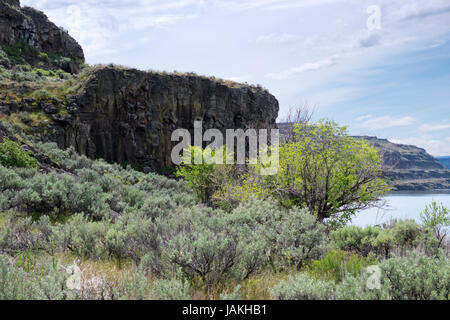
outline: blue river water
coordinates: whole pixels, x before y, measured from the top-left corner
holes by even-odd
[[[450,208],[450,191],[434,192],[404,192],[392,193],[384,197],[385,205],[381,208],[372,208],[360,211],[353,217],[351,224],[363,227],[370,225],[377,225],[388,222],[392,219],[413,219],[420,223],[420,215],[426,205],[433,201],[444,204],[444,206]]]

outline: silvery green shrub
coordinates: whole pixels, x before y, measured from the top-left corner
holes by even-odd
[[[289,265],[299,267],[310,260],[319,258],[324,253],[326,240],[325,227],[321,224],[310,214],[306,210],[296,208],[288,210],[282,210],[274,202],[258,200],[252,198],[240,205],[229,214],[227,214],[232,231],[240,237],[240,242],[245,246],[241,249],[245,253],[243,262],[248,265],[247,270],[256,269],[268,262],[273,266],[279,269],[283,269]]]
[[[368,286],[369,276],[370,276],[366,271],[359,276],[347,275],[343,280],[343,281],[336,285],[335,290],[335,295],[336,299],[343,300],[391,300],[391,295],[389,287],[385,280],[381,277],[380,280],[379,287],[375,288],[371,288]]]
[[[123,282],[123,292],[121,293],[119,298],[125,300],[148,300],[150,293],[150,288],[149,283],[143,270],[137,270],[132,276],[128,273],[127,273]]]
[[[5,167],[0,164],[0,190],[3,195],[4,192],[11,191],[16,191],[22,189],[24,185],[24,182],[18,174],[12,169],[7,168]]]
[[[67,300],[76,298],[76,293],[68,289],[66,282],[68,276],[65,272],[58,269],[51,265],[31,270],[27,272],[23,269],[15,265],[4,255],[0,255],[0,300]]]
[[[395,253],[402,255],[412,249],[420,248],[430,255],[436,254],[438,247],[438,243],[433,237],[430,230],[419,225],[413,220],[399,221],[395,221],[392,225],[383,227],[383,228],[370,226],[363,228],[355,226],[349,226],[338,229],[331,232],[330,237],[332,247],[347,251],[354,252],[367,257],[371,252],[385,258],[389,258]]]
[[[381,228],[377,227],[368,227],[364,228],[356,226],[349,226],[340,228],[331,232],[330,237],[333,245],[342,250],[353,252],[357,253],[361,255],[366,256],[373,251],[373,240],[381,233]]]
[[[112,200],[112,195],[108,193],[104,193],[99,185],[87,182],[82,183],[76,182],[74,177],[67,175],[59,176],[53,173],[48,174],[38,174],[27,180],[27,184],[17,193],[12,201],[17,208],[26,212],[31,213],[47,214],[55,217],[61,214],[70,214],[81,212],[98,219],[108,216],[110,208],[108,203]]]
[[[409,256],[387,259],[378,265],[377,286],[369,286],[369,278],[374,274],[367,271],[362,273],[358,276],[348,275],[340,283],[328,282],[313,279],[303,273],[286,281],[282,281],[271,290],[272,299],[297,299],[301,300],[312,299],[379,300],[419,300],[450,299],[450,260],[444,253],[434,258],[413,251]]]
[[[241,286],[239,285],[238,285],[230,292],[229,293],[225,292],[220,295],[220,300],[242,300],[241,290]]]
[[[208,284],[214,284],[230,275],[239,258],[238,245],[238,237],[229,231],[229,226],[221,213],[219,213],[209,208],[204,208],[194,207],[192,208],[183,208],[169,219],[163,223],[163,230],[160,236],[161,252],[164,258],[171,263],[180,266],[188,277],[192,277],[197,275]]]
[[[190,286],[188,282],[176,279],[169,279],[171,280],[163,279],[153,281],[152,286],[152,294],[156,299],[161,300],[191,300],[190,291]]]
[[[410,256],[389,259],[383,262],[379,266],[382,271],[383,278],[387,283],[389,287],[392,299],[399,300],[423,300],[446,299],[450,299],[450,260],[444,253],[435,258],[429,257],[423,254],[413,252]]]
[[[34,295],[32,299],[39,300],[72,300],[76,298],[76,292],[70,290],[67,286],[67,280],[69,275],[63,271],[60,271],[53,267],[51,267],[43,274],[37,275],[38,279],[33,282],[34,286],[33,295]]]
[[[388,259],[380,263],[378,267],[380,271],[379,277],[379,288],[369,288],[367,284],[368,276],[368,272],[364,273],[359,277],[348,276],[336,287],[336,294],[339,299],[349,299],[353,300],[357,299],[368,300],[378,299],[397,300],[421,300],[450,299],[450,262],[448,257],[444,254],[434,258],[425,255],[417,252],[410,252],[407,256]]]
[[[16,217],[9,217],[0,229],[0,252],[7,253],[12,255],[27,250],[32,250],[40,248],[45,245],[45,238],[41,232],[34,232],[34,228],[31,217],[22,218]]]
[[[328,282],[311,279],[306,273],[302,273],[294,277],[290,277],[288,281],[282,281],[271,289],[271,298],[277,300],[332,300],[335,298],[334,291],[335,285],[333,281]]]
[[[297,209],[295,208],[290,210],[282,219],[277,229],[275,251],[280,254],[278,264],[280,268],[291,265],[299,268],[303,267],[306,263],[314,259],[319,259],[325,252],[326,237],[325,226],[318,222],[315,217],[304,209]]]
[[[423,231],[420,225],[419,225],[413,220],[405,220],[403,221],[397,221],[392,229],[395,241],[396,244],[402,247],[411,248],[415,247],[419,244],[422,239],[422,233]]]
[[[108,223],[103,221],[97,222],[90,221],[82,214],[75,214],[64,224],[58,224],[54,226],[50,241],[55,246],[63,250],[68,250],[75,253],[80,256],[99,258],[105,256],[106,252],[106,248],[102,244],[106,235],[109,225]]]
[[[33,284],[28,280],[27,274],[23,269],[14,268],[6,255],[0,255],[0,300],[20,300],[31,299],[32,297]]]

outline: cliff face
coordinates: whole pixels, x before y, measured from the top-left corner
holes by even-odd
[[[0,1],[0,119],[12,122],[24,127],[27,132],[45,141],[54,141],[62,148],[74,147],[78,152],[93,158],[99,157],[112,162],[136,164],[149,170],[171,166],[171,152],[172,148],[171,135],[175,129],[182,128],[193,131],[194,120],[203,120],[203,129],[216,128],[222,130],[239,128],[270,129],[276,127],[275,121],[279,108],[277,99],[262,88],[187,74],[183,75],[146,72],[114,66],[84,67],[79,74],[84,57],[81,47],[68,34],[51,23],[43,13],[30,8],[21,8],[18,0]],[[58,68],[62,68],[73,75],[62,74]]]
[[[267,129],[276,128],[275,120],[279,111],[278,101],[266,91],[260,88],[222,82],[216,80],[198,76],[152,73],[110,66],[94,68],[86,72],[76,94],[55,98],[37,100],[29,97],[20,101],[0,106],[0,110],[11,115],[24,110],[36,113],[44,113],[51,121],[42,128],[30,128],[45,141],[54,141],[62,148],[73,146],[78,152],[93,158],[99,157],[111,162],[130,163],[153,169],[159,169],[172,165],[171,158],[172,147],[179,142],[171,142],[171,136],[174,129],[183,128],[193,131],[194,120],[202,120],[204,129],[215,128],[221,130],[242,128]]]
[[[192,131],[194,119],[203,120],[204,129],[215,128],[222,130],[240,128],[274,128],[279,107],[276,99],[266,92],[245,86],[238,88],[232,88],[212,80],[194,76],[168,75],[144,72],[132,69],[119,69],[112,67],[106,67],[95,71],[77,95],[68,99],[68,116],[58,120],[48,138],[64,148],[74,146],[77,151],[90,157],[101,157],[108,161],[137,163],[152,168],[159,168],[172,165],[170,156],[172,148],[171,135],[175,129],[184,128]]]
[[[383,165],[386,170],[413,170],[417,169],[424,170],[441,170],[445,168],[438,160],[427,153],[424,149],[409,145],[395,144],[390,142],[386,139],[379,139],[375,137],[362,136],[364,137],[356,137],[367,141],[375,147],[383,160]]]
[[[450,171],[441,164],[438,160],[427,153],[424,149],[408,145],[394,144],[385,139],[379,139],[375,137],[365,137],[356,137],[367,141],[375,147],[382,158],[384,175],[389,180],[393,189],[398,191],[419,190],[423,191],[427,190],[444,189],[450,189]]]
[[[43,65],[51,66],[56,64],[56,67],[61,68],[68,72],[77,73],[80,63],[84,62],[84,54],[80,45],[64,31],[48,20],[47,16],[43,13],[30,7],[21,8],[18,0],[2,0],[0,3],[0,46],[11,47],[9,51],[19,50],[23,51],[25,60],[32,65]],[[59,61],[49,61],[48,55],[58,56],[67,58]],[[38,54],[40,53],[47,53],[47,57]]]

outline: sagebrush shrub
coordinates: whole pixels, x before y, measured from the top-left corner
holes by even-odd
[[[138,270],[132,275],[127,273],[123,282],[123,291],[121,294],[120,299],[127,300],[148,300],[150,296],[150,288],[149,283],[143,270]]]
[[[436,240],[431,234],[429,228],[425,228],[419,225],[413,220],[400,220],[383,228],[370,226],[363,228],[355,226],[348,226],[332,231],[330,235],[331,246],[342,250],[356,253],[366,257],[370,254],[376,254],[385,258],[390,258],[393,253],[403,254],[412,249],[421,248],[430,254],[434,254],[439,246]]]
[[[202,280],[211,285],[229,276],[237,262],[239,257],[238,246],[238,238],[232,234],[226,220],[222,215],[208,208],[194,208],[189,209],[185,208],[177,212],[177,214],[165,223],[163,234],[161,236],[161,251],[164,257],[172,263],[181,267],[187,276],[192,277],[196,274],[201,277]]]
[[[4,52],[2,48],[0,46],[0,66],[8,67],[10,63],[10,61],[8,55]]]
[[[379,265],[382,270],[382,274],[389,287],[391,298],[397,300],[423,300],[450,299],[450,260],[444,253],[437,258],[428,257],[425,255],[413,252],[410,256],[390,259],[383,262]]]
[[[74,177],[67,175],[59,176],[53,173],[48,174],[39,174],[30,179],[25,187],[18,192],[14,200],[16,206],[25,211],[30,213],[51,214],[56,217],[61,214],[72,214],[82,212],[95,218],[108,217],[110,208],[108,202],[112,199],[112,195],[107,193],[102,192],[101,187],[97,184],[86,182],[82,183],[76,182]]]
[[[0,254],[0,300],[70,300],[78,298],[75,291],[68,290],[66,281],[69,275],[64,272],[59,270],[52,265],[47,266],[43,265],[28,272],[10,262],[6,256]]]
[[[32,250],[45,248],[45,236],[40,231],[36,232],[34,231],[34,227],[31,217],[24,218],[10,217],[0,228],[0,252],[6,253],[13,255],[26,250]]]
[[[366,256],[373,250],[373,240],[378,236],[381,231],[381,229],[377,227],[369,227],[363,228],[355,226],[348,226],[332,231],[330,235],[331,240],[334,245],[338,248],[345,251],[354,252]]]
[[[294,277],[292,277],[286,281],[282,281],[273,288],[271,290],[271,298],[277,300],[332,300],[335,298],[334,293],[334,282],[327,282],[319,280],[314,280],[305,273],[302,273]]]
[[[161,300],[191,300],[190,291],[190,286],[188,282],[176,279],[167,280],[165,279],[161,279],[153,282],[152,285],[152,293],[155,298]]]
[[[79,256],[97,258],[104,257],[106,254],[106,248],[102,245],[108,229],[108,222],[93,222],[88,220],[81,214],[76,214],[71,217],[71,219],[64,224],[58,224],[54,226],[50,241],[56,248],[73,252]]]

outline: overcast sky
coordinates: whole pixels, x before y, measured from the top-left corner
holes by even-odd
[[[306,103],[316,107],[316,119],[326,117],[348,126],[351,134],[374,135],[396,142],[418,145],[434,155],[450,155],[450,0],[206,0],[21,0],[22,5],[32,6],[45,12],[54,23],[67,29],[83,46],[88,64],[112,62],[142,69],[191,72],[263,85],[280,100],[280,119],[290,108]]]

